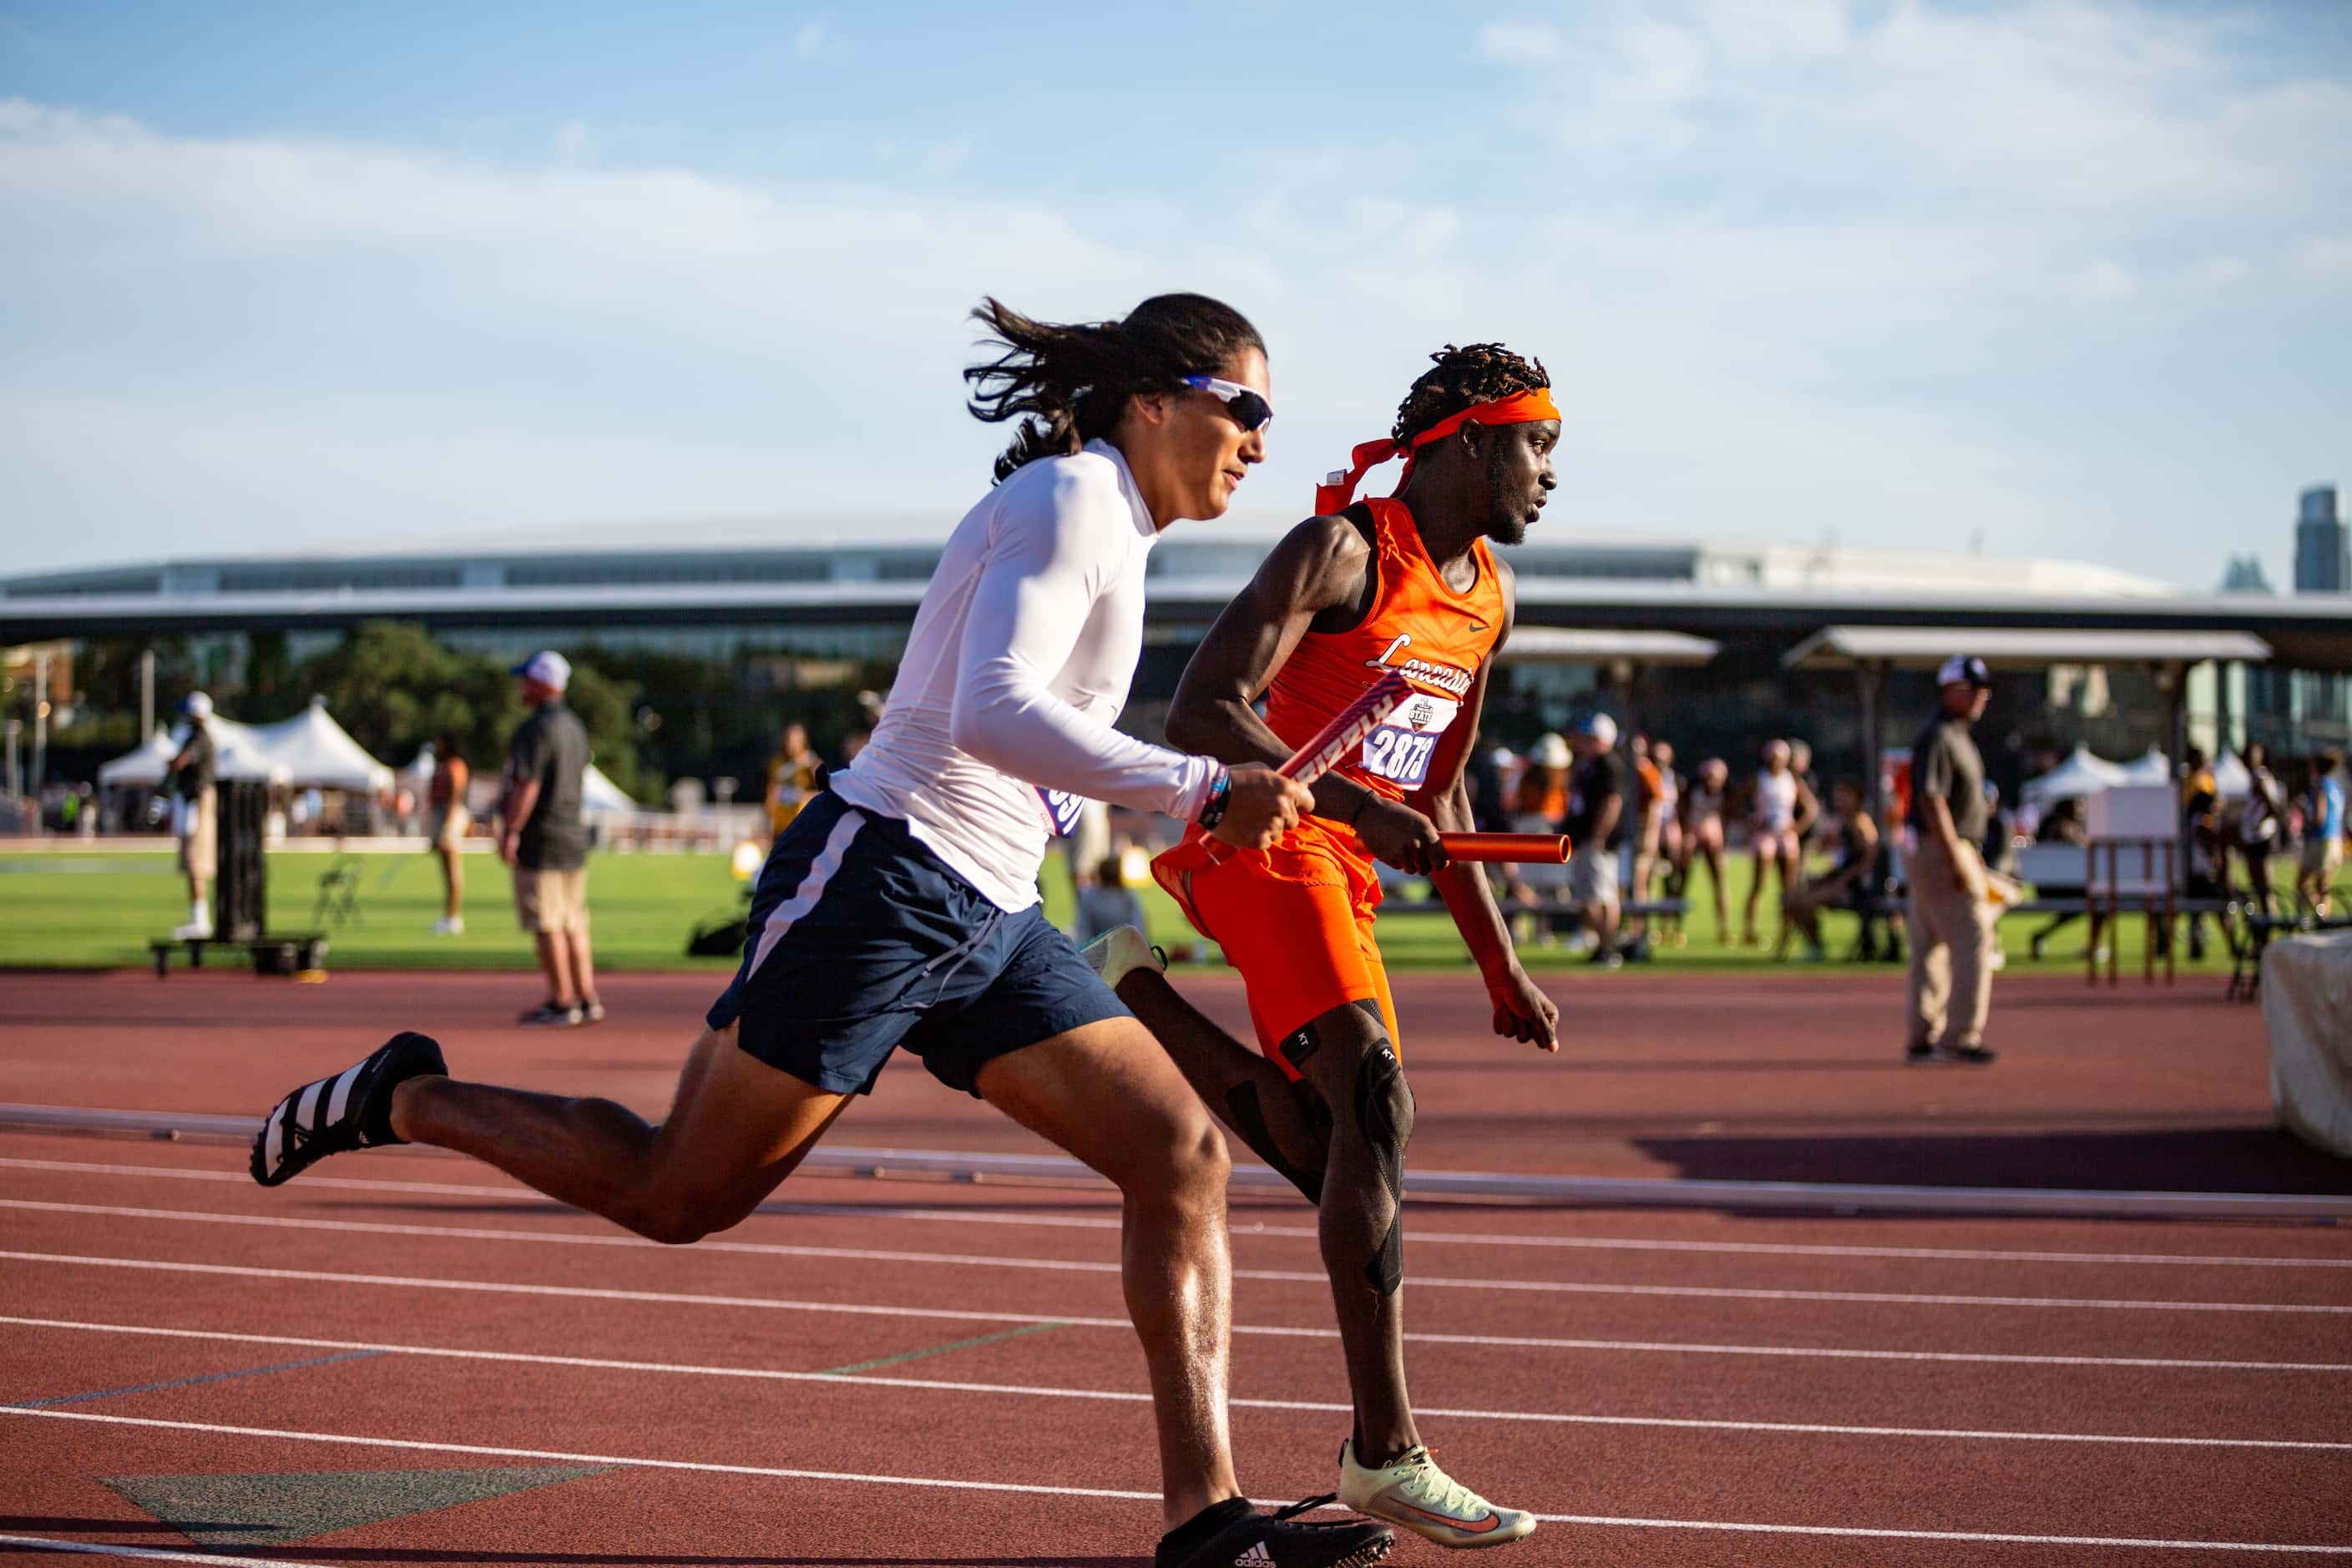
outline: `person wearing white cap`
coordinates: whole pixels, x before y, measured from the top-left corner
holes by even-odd
[[[1627,770],[1613,751],[1619,735],[1614,720],[1605,713],[1592,713],[1573,727],[1570,739],[1578,759],[1569,781],[1570,802],[1564,827],[1572,846],[1569,869],[1570,898],[1596,940],[1591,962],[1611,971],[1622,966],[1617,942],[1621,909],[1620,855],[1630,833],[1626,803],[1630,792]]]
[[[210,696],[200,690],[190,694],[181,707],[187,722],[187,736],[168,769],[173,790],[182,802],[178,849],[178,867],[187,877],[191,898],[189,921],[173,932],[175,940],[207,940],[214,934],[206,888],[217,872],[216,746],[207,723],[215,710]]]
[[[513,668],[530,714],[514,733],[507,762],[500,856],[511,868],[519,922],[535,939],[540,964],[548,984],[548,998],[520,1016],[524,1025],[566,1026],[601,1021],[605,1012],[597,995],[585,901],[585,868],[589,837],[582,814],[583,785],[591,753],[585,727],[562,701],[572,669],[563,655],[543,649]]]
[[[1956,656],[1939,668],[1940,706],[1911,744],[1912,791],[1908,822],[1917,842],[1906,866],[1911,949],[1907,1001],[1907,1059],[1914,1063],[1949,1061],[1986,1065],[1997,1056],[1981,1042],[1990,1003],[1995,934],[1981,851],[1988,815],[1982,760],[1968,730],[1990,702],[1990,673],[1982,659]]]

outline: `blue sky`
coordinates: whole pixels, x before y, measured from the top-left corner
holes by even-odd
[[[1268,335],[1280,420],[1240,514],[1270,526],[1302,511],[1315,477],[1386,424],[1423,355],[1444,342],[1500,338],[1547,360],[1569,416],[1558,525],[1575,531],[2078,557],[2200,588],[2249,550],[2284,584],[2296,489],[2352,473],[2352,6],[1693,0],[1682,4],[706,6],[0,4],[0,489],[6,569],[637,519],[961,511],[1002,437],[961,412],[969,305],[988,290],[1039,315],[1108,316],[1157,289],[1196,287],[1241,305]]]

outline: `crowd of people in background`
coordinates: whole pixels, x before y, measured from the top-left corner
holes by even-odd
[[[1795,735],[1763,740],[1748,768],[1711,754],[1685,769],[1671,738],[1620,729],[1612,716],[1596,710],[1516,752],[1486,748],[1468,767],[1474,811],[1481,831],[1564,834],[1575,847],[1566,863],[1496,867],[1496,887],[1527,942],[1581,949],[1603,969],[1688,945],[1689,913],[1711,910],[1717,942],[1802,963],[1827,957],[1826,912],[1859,916],[1853,957],[1901,960],[1906,912],[1899,845],[1916,854],[1917,836],[1874,816],[1864,782],[1842,776],[1823,789],[1808,742]],[[2244,747],[2245,788],[2224,795],[2212,759],[2192,746],[2179,769],[2184,895],[2193,902],[2235,901],[2244,912],[2279,919],[2337,916],[2330,888],[2346,859],[2347,785],[2344,755],[2331,748],[2276,768],[2260,742]],[[533,684],[530,755],[509,760],[494,821],[513,811],[517,768],[541,775],[547,818],[533,834],[529,816],[499,844],[518,871],[518,916],[538,940],[551,994],[537,1022],[597,1016],[583,894],[567,897],[584,863],[575,784],[556,784],[585,764],[583,740],[541,709],[562,713],[560,689]],[[1148,928],[1140,889],[1157,825],[1138,816],[1090,804],[1062,841],[1081,942],[1122,923]],[[180,867],[190,886],[190,919],[175,935],[210,935],[209,886],[217,860],[209,700],[199,692],[182,711],[189,731],[164,788],[175,800]],[[467,811],[472,774],[455,734],[425,749],[431,777],[419,793],[424,837],[443,875],[444,910],[435,934],[463,933],[464,839],[484,829]],[[2010,806],[1988,783],[1978,846],[1988,870],[2006,871],[2024,846],[2084,844],[2088,817],[2080,797]],[[767,768],[761,805],[772,837],[824,790],[828,767],[798,721],[786,723]],[[2084,916],[2062,910],[2032,933],[2032,952]],[[2203,953],[2208,913],[2191,912],[2187,928],[2191,956]],[[1752,871],[1735,914],[1729,871],[1742,858]],[[843,736],[836,767],[852,763],[871,731]],[[2103,953],[2105,922],[2095,916],[2086,941]],[[562,731],[553,757],[541,755],[549,727]],[[867,726],[879,719],[879,699],[864,693]],[[1409,880],[1385,872],[1393,894]]]

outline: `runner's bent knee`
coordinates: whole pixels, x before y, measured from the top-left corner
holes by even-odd
[[[1230,1157],[1223,1133],[1196,1098],[1188,1106],[1170,1106],[1168,1116],[1150,1133],[1137,1159],[1108,1173],[1130,1198],[1184,1209],[1222,1204],[1230,1174]]]

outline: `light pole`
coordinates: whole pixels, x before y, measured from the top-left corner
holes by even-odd
[[[35,728],[32,752],[32,794],[37,797],[45,784],[46,752],[49,712],[48,686],[49,655],[45,652],[36,655]]]

